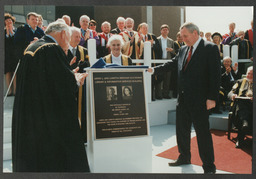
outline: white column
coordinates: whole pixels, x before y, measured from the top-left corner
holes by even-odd
[[[94,39],[89,39],[88,42],[88,54],[91,67],[97,60],[96,57],[96,40]]]
[[[153,23],[152,10],[152,6],[147,6],[146,9],[147,17],[148,31],[150,33],[154,32],[153,31]]]
[[[233,45],[231,51],[232,65],[235,65],[233,64],[238,63],[238,46],[237,45]]]
[[[230,56],[230,46],[228,45],[224,45],[223,48],[223,58],[225,58],[227,56],[231,57]]]
[[[151,42],[148,42],[148,41],[144,43],[144,65],[151,67]],[[151,73],[145,73],[145,83],[147,84],[145,84],[147,92],[146,95],[147,93],[147,99],[150,104],[151,100],[151,92],[152,94],[151,87]]]

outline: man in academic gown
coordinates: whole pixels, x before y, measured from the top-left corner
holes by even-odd
[[[90,172],[85,149],[82,139],[78,120],[76,94],[79,85],[82,85],[87,74],[77,73],[72,72],[68,63],[67,57],[62,48],[66,47],[70,40],[70,31],[67,25],[61,21],[55,21],[49,25],[45,32],[47,35],[29,46],[24,53],[17,75],[17,91],[14,103],[12,130],[12,152],[13,172]]]
[[[79,45],[78,45],[80,41],[81,36],[80,29],[76,27],[71,27],[71,32],[72,32],[70,44],[68,52],[68,61],[71,66],[72,70],[77,68],[78,67],[79,67],[79,71],[80,73],[84,72],[84,68],[89,67],[90,67],[89,58],[87,49]],[[86,94],[86,88],[85,84],[82,86],[80,86],[77,94],[78,108],[78,117],[80,124],[83,140],[86,144],[87,141],[87,137],[86,112],[85,98]]]
[[[110,54],[110,50],[108,46],[107,48],[107,43],[112,34],[110,32],[111,28],[111,24],[109,22],[105,21],[106,22],[103,22],[101,26],[102,32],[98,34],[99,39],[98,42],[99,40],[97,47],[97,58],[103,57],[109,54]]]
[[[113,34],[118,34],[124,31],[125,29],[125,19],[122,17],[118,17],[116,21],[117,27],[113,29],[112,29],[110,33]]]

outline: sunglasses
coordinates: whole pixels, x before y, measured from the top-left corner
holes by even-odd
[[[96,26],[94,24],[90,24],[90,26]]]

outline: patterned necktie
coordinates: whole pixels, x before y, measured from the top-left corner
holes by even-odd
[[[73,56],[77,55],[76,54],[76,49],[74,47],[72,50]]]
[[[189,52],[186,62],[184,68],[185,71],[186,69],[188,64],[191,59],[193,48],[193,46],[191,46]]]

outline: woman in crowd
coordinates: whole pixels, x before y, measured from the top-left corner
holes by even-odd
[[[7,13],[5,13],[5,21],[4,19],[5,30],[5,69],[4,69],[6,85],[7,85],[7,88],[9,88],[10,83],[14,73],[16,67],[18,63],[18,58],[15,57],[14,48],[14,36],[16,29],[14,28],[15,18],[11,14]],[[8,95],[9,96],[15,95],[16,89],[16,78],[15,76],[13,83],[13,84],[10,89]]]
[[[221,44],[222,40],[222,35],[220,33],[216,32],[212,34],[213,43],[215,43],[218,47],[220,54],[221,60],[223,57],[223,44]]]
[[[91,20],[89,24],[89,29],[93,30],[97,32],[96,30],[97,24],[98,23],[94,20]]]
[[[122,47],[124,43],[122,37],[123,36],[118,35],[114,35],[109,38],[107,45],[108,46],[110,47],[111,53],[103,58],[104,59],[106,63],[111,63],[125,66],[132,65],[132,61],[130,57],[127,56],[122,54],[121,51]]]

